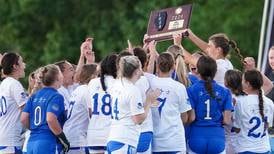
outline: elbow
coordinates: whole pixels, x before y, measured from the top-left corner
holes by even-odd
[[[223,120],[223,124],[227,125],[231,124],[231,118],[224,118]]]
[[[143,122],[146,118],[146,114],[138,114],[140,115],[135,115],[131,118],[133,119],[134,123],[139,125],[143,123]]]
[[[29,128],[29,118],[27,114],[26,113],[22,113],[21,118],[20,116],[20,120],[22,124],[25,128]]]

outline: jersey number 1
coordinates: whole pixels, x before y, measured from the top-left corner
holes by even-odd
[[[210,100],[206,100],[208,101],[205,101],[206,107],[206,116],[203,118],[206,120],[211,120],[212,118],[210,116]]]

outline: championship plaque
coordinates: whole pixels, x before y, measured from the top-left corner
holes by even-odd
[[[172,35],[175,33],[182,33],[184,29],[188,28],[192,9],[192,4],[187,4],[189,5],[185,5],[177,7],[168,8],[151,12],[147,31],[148,37],[149,38],[145,41],[153,41],[151,40],[160,41],[172,39]]]

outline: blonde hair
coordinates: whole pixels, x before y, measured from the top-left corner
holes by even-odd
[[[176,45],[171,45],[173,46],[168,47],[167,52],[171,53],[173,56],[174,57],[176,66],[175,65],[175,70],[178,77],[178,81],[185,85],[187,87],[188,87],[190,83],[187,77],[187,70],[186,72],[187,68],[185,62],[183,58],[183,51],[181,47],[180,49],[180,47]]]
[[[138,69],[141,65],[139,59],[135,56],[125,56],[121,58],[119,62],[119,66],[118,75],[120,78],[123,77],[128,78],[132,78],[134,71]]]

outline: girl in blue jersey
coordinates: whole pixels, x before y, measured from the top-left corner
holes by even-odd
[[[198,72],[200,75],[201,79],[199,82],[188,88],[188,93],[191,105],[195,113],[191,115],[191,119],[195,119],[191,125],[189,141],[188,143],[192,153],[205,154],[216,154],[224,152],[225,148],[225,135],[224,131],[223,124],[229,124],[231,120],[231,110],[233,109],[232,104],[231,95],[229,90],[217,84],[213,79],[217,70],[217,65],[215,60],[207,56],[202,56],[198,61],[197,66]]]
[[[52,154],[56,153],[58,141],[62,144],[63,151],[67,152],[70,145],[65,136],[62,130],[62,127],[65,121],[64,98],[56,90],[61,86],[63,81],[63,77],[61,72],[59,68],[55,65],[48,65],[43,68],[41,72],[41,76],[42,82],[45,87],[38,91],[30,97],[22,113],[21,117],[21,121],[23,125],[27,128],[31,130],[31,135],[27,147],[27,154],[38,154],[43,153]]]

